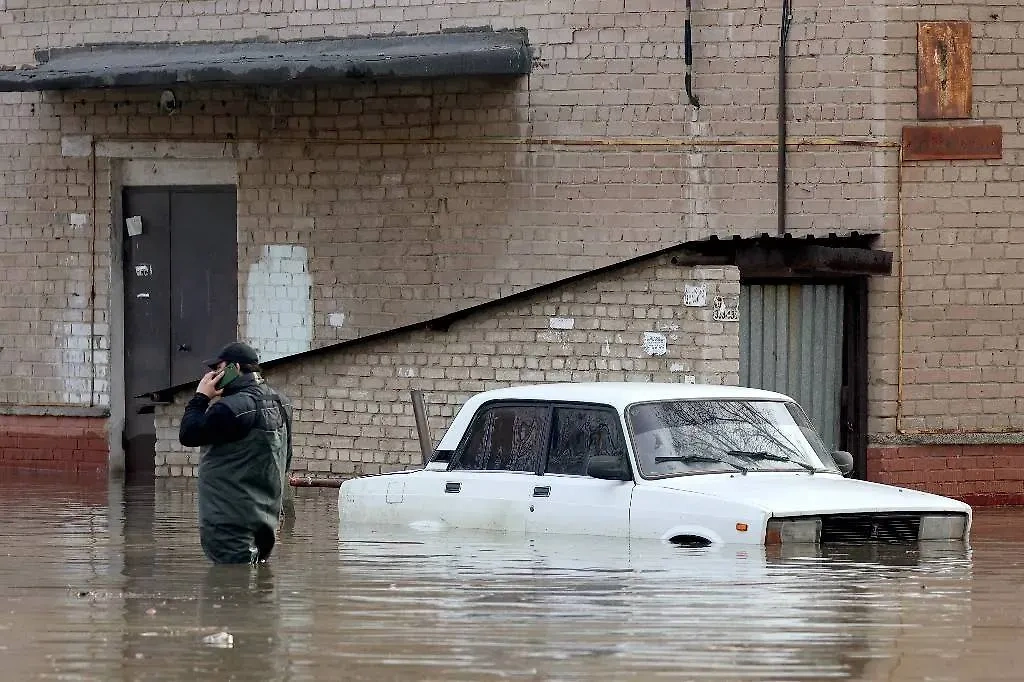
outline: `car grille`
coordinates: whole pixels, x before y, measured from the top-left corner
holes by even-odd
[[[921,519],[920,514],[912,513],[891,513],[887,514],[860,514],[822,515],[821,543],[854,543],[863,542],[900,543],[912,543],[917,541]]]

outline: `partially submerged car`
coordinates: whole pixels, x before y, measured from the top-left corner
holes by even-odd
[[[423,469],[345,480],[339,491],[340,532],[351,526],[381,530],[401,526],[424,532],[457,529],[490,530],[521,534],[568,534],[657,539],[684,545],[878,542],[967,541],[970,531],[972,508],[956,500],[919,491],[846,478],[853,468],[853,456],[843,451],[828,452],[798,403],[783,394],[746,388],[702,385],[606,382],[523,386],[480,393],[466,401]]]

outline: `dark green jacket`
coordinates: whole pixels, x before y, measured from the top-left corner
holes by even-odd
[[[286,399],[264,383],[259,375],[243,374],[229,385],[220,399],[213,403],[204,395],[196,394],[187,405],[180,425],[179,440],[185,446],[203,448],[199,468],[199,521],[205,547],[208,540],[216,541],[217,535],[272,536],[277,529],[288,484],[287,477],[291,462],[291,405]]]

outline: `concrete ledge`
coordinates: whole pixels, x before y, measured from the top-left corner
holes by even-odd
[[[892,446],[927,445],[1013,445],[1024,444],[1024,432],[961,432],[957,433],[909,434],[870,434],[868,441],[870,446],[877,446],[881,447]]]
[[[11,416],[42,416],[96,418],[105,418],[110,416],[110,408],[102,407],[47,406],[24,406],[0,405],[0,415]]]

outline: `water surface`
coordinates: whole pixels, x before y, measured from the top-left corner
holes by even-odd
[[[978,511],[971,547],[957,545],[766,553],[763,548],[682,549],[651,542],[555,538],[524,539],[490,535],[361,537],[338,533],[335,491],[302,489],[298,492],[295,521],[285,527],[271,563],[261,568],[211,566],[201,554],[195,530],[195,488],[184,481],[125,487],[96,478],[0,472],[0,673],[5,680],[314,680],[517,680],[706,680],[1017,680],[1022,678],[1024,511]]]

